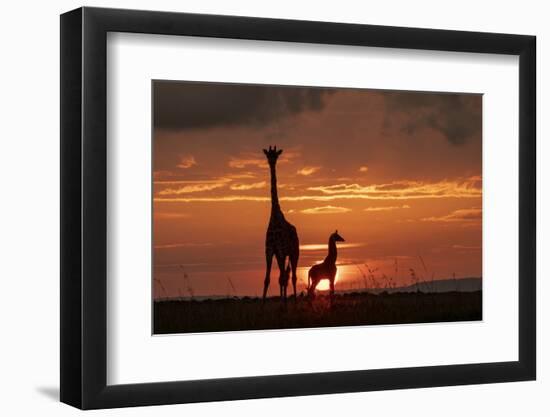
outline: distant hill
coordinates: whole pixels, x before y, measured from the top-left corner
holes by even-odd
[[[415,292],[418,290],[422,292],[433,292],[437,293],[454,291],[465,292],[473,292],[482,290],[482,278],[473,278],[449,279],[445,279],[419,282],[417,286],[416,284],[387,290],[389,292]]]
[[[393,288],[371,288],[352,290],[337,290],[336,293],[341,294],[352,292],[356,292],[360,293],[365,292],[377,294],[385,292],[390,293],[407,293],[419,291],[425,293],[440,293],[457,291],[455,292],[474,292],[482,290],[482,278],[468,277],[470,278],[450,279],[442,279],[430,281],[422,281],[417,284],[415,284]]]

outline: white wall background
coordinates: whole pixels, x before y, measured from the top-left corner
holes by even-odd
[[[2,280],[0,304],[0,329],[2,336],[0,347],[0,409],[4,415],[74,415],[78,411],[58,402],[59,290],[59,14],[82,5],[78,1],[65,0],[54,3],[33,1],[3,3],[1,24],[0,105],[1,130],[0,177],[2,193],[0,208],[0,276]],[[542,190],[550,179],[550,165],[542,166],[550,157],[550,147],[541,139],[550,133],[548,125],[543,118],[550,93],[550,84],[543,75],[548,72],[550,53],[550,34],[544,2],[533,0],[513,1],[472,1],[448,2],[423,0],[374,2],[277,0],[268,3],[251,0],[190,0],[185,2],[165,0],[87,1],[88,6],[116,7],[332,21],[530,34],[538,36],[538,68],[539,206],[539,259],[543,261],[550,248],[550,222],[540,214],[550,209],[550,192]],[[295,415],[300,412],[326,416],[338,414],[402,415],[413,416],[517,415],[544,416],[550,412],[547,395],[550,389],[550,363],[545,354],[549,351],[550,329],[545,320],[550,315],[550,303],[543,302],[550,294],[550,284],[544,279],[550,274],[550,265],[540,262],[538,270],[538,346],[539,352],[538,381],[534,382],[291,398],[99,411],[98,415],[203,415],[246,416]]]

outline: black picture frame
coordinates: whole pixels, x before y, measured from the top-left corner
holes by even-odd
[[[536,38],[531,36],[288,20],[95,8],[84,7],[61,15],[61,310],[61,401],[79,408],[89,409],[320,394],[532,380],[536,378],[536,197]],[[107,385],[107,313],[106,256],[107,232],[106,47],[107,32],[122,32],[328,44],[517,55],[519,61],[519,361],[505,362],[265,376],[118,385]]]

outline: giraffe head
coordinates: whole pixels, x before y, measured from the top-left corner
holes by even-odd
[[[337,229],[330,237],[330,239],[336,242],[343,242],[345,241],[343,237],[339,235]]]
[[[263,148],[263,151],[267,158],[268,162],[270,166],[274,166],[276,163],[278,158],[281,154],[282,153],[282,149],[277,150],[276,146],[272,148],[270,145],[267,150]]]

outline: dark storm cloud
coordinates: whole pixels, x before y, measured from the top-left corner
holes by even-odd
[[[402,114],[406,116],[406,122],[399,127],[405,132],[412,135],[423,128],[432,128],[442,133],[452,145],[462,145],[475,136],[480,136],[482,125],[482,96],[477,94],[441,94],[410,92],[384,92],[386,108],[386,123],[392,125],[392,116],[396,114]]]
[[[239,125],[258,127],[264,126],[279,119],[305,111],[319,111],[324,107],[323,96],[329,93],[328,89],[232,84],[184,82],[174,82],[156,81],[153,87],[154,103],[154,124],[155,128],[184,129],[207,128],[222,126]]]

